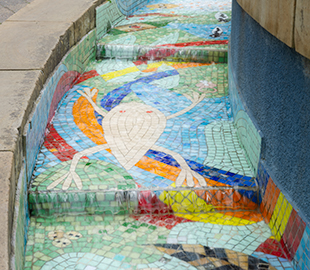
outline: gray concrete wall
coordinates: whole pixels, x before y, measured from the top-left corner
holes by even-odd
[[[2,231],[0,238],[0,270],[9,269],[9,260],[11,252],[11,242],[16,186],[17,181],[25,154],[24,128],[26,123],[43,86],[48,78],[65,54],[91,30],[95,27],[95,8],[105,0],[34,0],[16,13],[0,25],[0,97],[0,213],[1,217],[0,224]],[[7,1],[12,4],[12,1]]]
[[[233,0],[230,63],[230,67],[239,92],[246,108],[257,124],[258,128],[264,135],[263,161],[267,168],[268,172],[278,187],[292,205],[308,223],[310,219],[310,183],[309,179],[310,171],[310,153],[309,149],[310,135],[310,61],[272,35],[243,10],[236,0]]]

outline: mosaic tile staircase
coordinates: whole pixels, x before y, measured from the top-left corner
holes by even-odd
[[[206,269],[225,270],[271,270],[284,269],[276,266],[287,265],[287,260],[267,255],[255,251],[260,242],[266,240],[270,235],[269,229],[261,222],[248,221],[248,224],[232,222],[233,226],[228,225],[224,226],[219,223],[223,219],[214,217],[213,221],[207,223],[199,222],[191,222],[187,219],[173,215],[151,216],[111,216],[93,215],[91,216],[67,216],[55,218],[31,218],[28,236],[28,242],[26,252],[25,270],[48,270],[53,269],[62,270],[69,269],[98,270],[136,269],[153,270],[167,270],[171,269],[186,270],[202,270]]]
[[[215,13],[208,8],[229,6],[230,2],[225,0],[211,1],[175,1],[170,5],[157,0],[155,4],[150,5],[124,20],[118,11],[114,9],[115,20],[118,24],[97,42],[97,61],[92,62],[62,101],[55,116],[49,126],[45,141],[40,151],[29,190],[29,208],[31,215],[25,258],[25,270],[73,269],[94,270],[140,269],[151,270],[187,269],[246,270],[292,270],[291,266],[258,209],[259,201],[258,186],[246,152],[241,146],[232,119],[228,94],[227,69],[227,41],[229,33],[229,23],[221,22],[224,32],[219,42],[204,40],[209,38],[193,35],[202,32],[206,29],[208,37],[213,24],[217,24]],[[142,103],[147,104],[147,113],[152,113],[158,109],[167,119],[166,129],[154,144],[149,143],[149,148],[139,151],[139,161],[132,168],[126,169],[117,154],[118,149],[103,147],[107,143],[102,123],[103,118],[93,107],[98,103],[108,113],[118,107],[121,114]],[[168,117],[185,108],[202,93],[206,95],[201,102],[173,123]],[[74,171],[81,180],[80,184],[67,177],[75,156],[82,153]],[[177,184],[178,177],[184,169],[194,177],[191,184],[188,174],[183,183]],[[170,9],[179,7],[186,9],[186,13],[174,14]],[[99,154],[88,149],[100,149]],[[89,90],[89,99],[84,97]],[[106,8],[101,16],[106,16]],[[201,8],[203,14],[197,14]],[[227,8],[226,15],[231,15]]]
[[[38,157],[33,179],[29,191],[29,208],[33,216],[49,216],[55,214],[75,213],[84,214],[106,214],[185,213],[203,213],[215,211],[257,210],[258,194],[258,187],[244,151],[241,146],[231,118],[228,94],[227,64],[208,64],[183,62],[125,61],[110,59],[91,63],[74,87],[64,99],[50,126],[44,144]],[[143,102],[148,103],[145,118],[157,108],[165,114],[160,114],[166,126],[164,130],[156,125],[144,127],[151,132],[154,128],[158,130],[158,140],[155,145],[146,133],[140,139],[134,138],[136,155],[140,156],[135,161],[136,165],[129,170],[121,166],[122,159],[112,155],[102,145],[106,144],[105,137],[101,125],[104,118],[96,113],[85,96],[81,96],[90,87],[96,92],[92,102],[100,102],[102,108],[108,111],[119,108],[121,113],[135,111],[138,103],[121,103],[125,98],[129,102]],[[79,148],[84,151],[75,171],[82,181],[82,186],[78,189],[74,182],[65,188],[64,180],[69,171],[70,161],[77,153]],[[193,176],[193,183],[185,182],[176,186],[176,181],[183,170]],[[198,97],[209,96],[195,104],[195,109],[185,112],[186,108],[192,108],[191,95]],[[182,138],[174,137],[184,125]],[[177,112],[177,121],[168,119]],[[96,147],[101,149],[94,152],[86,150]],[[117,129],[121,129],[122,123],[115,122]],[[138,144],[140,140],[145,140],[145,146]],[[193,89],[204,92],[202,94],[194,93]],[[112,153],[118,153],[119,149],[112,149]],[[115,136],[122,142],[122,135]],[[167,93],[166,87],[174,90]],[[202,186],[199,177],[205,181]],[[127,133],[125,126],[121,131]],[[184,159],[180,154],[189,157]],[[128,106],[124,110],[120,106]]]
[[[101,42],[97,44],[97,59],[108,59],[112,58],[121,59],[125,59],[138,61],[138,60],[142,61],[149,60],[158,61],[162,60],[169,61],[191,62],[206,63],[227,63],[227,49],[205,48],[189,47],[185,48],[173,46],[156,46],[134,45],[106,44]]]
[[[152,214],[181,213],[202,213],[211,212],[215,210],[227,211],[244,210],[257,210],[258,190],[253,178],[206,167],[195,169],[200,173],[206,177],[209,187],[177,188],[155,181],[159,187],[150,189],[143,188],[137,189],[132,177],[128,175],[120,177],[120,170],[115,166],[114,171],[110,168],[105,167],[103,162],[92,162],[91,166],[88,161],[81,161],[79,165],[78,174],[86,168],[95,165],[97,166],[98,174],[97,180],[93,179],[89,186],[83,186],[83,190],[78,191],[73,187],[65,192],[61,190],[51,191],[46,191],[46,186],[52,181],[45,181],[46,174],[41,175],[36,181],[44,181],[45,186],[33,183],[29,193],[29,208],[33,216],[48,216],[61,213],[98,214],[111,214],[115,215],[134,214],[143,214],[148,213]],[[116,184],[115,182],[122,179],[126,180]],[[56,166],[59,167],[58,173],[61,172],[61,166]],[[159,188],[161,185],[166,187]],[[106,187],[108,183],[109,188]]]
[[[29,190],[29,208],[33,216],[49,216],[55,214],[75,213],[84,214],[105,214],[184,213],[204,213],[214,211],[257,210],[258,188],[244,151],[240,145],[235,127],[230,120],[227,77],[227,64],[209,64],[178,62],[150,61],[142,62],[123,61],[110,59],[91,63],[74,88],[69,91],[49,128],[48,134],[38,158],[33,180]],[[99,98],[94,95],[94,100],[100,100],[101,106],[108,111],[119,106],[126,106],[119,103],[125,98],[135,102],[143,100],[152,111],[157,107],[167,115],[172,115],[191,104],[186,95],[192,95],[192,89],[206,91],[209,98],[202,101],[192,110],[178,117],[177,122],[167,120],[165,132],[158,130],[158,135],[163,132],[157,143],[167,148],[157,150],[151,144],[144,150],[137,144],[137,152],[142,151],[141,158],[133,168],[128,171],[121,167],[119,161],[105,149],[94,154],[87,152],[77,165],[76,172],[82,180],[82,189],[78,189],[73,182],[64,192],[62,182],[50,190],[48,186],[68,173],[71,160],[78,151],[72,149],[90,149],[105,143],[104,136],[101,125],[102,116],[94,114],[94,107],[86,107],[89,103],[81,94],[86,88],[95,86],[107,92]],[[182,153],[179,149],[180,139],[175,139],[175,131],[186,125],[198,128],[197,124],[202,127],[198,133],[185,128],[184,140],[191,137],[188,144],[182,144]],[[185,165],[194,177],[194,185],[185,183],[176,187],[175,182]],[[175,153],[192,154],[190,158],[183,161]],[[168,92],[159,88],[161,84],[168,88],[172,87],[176,92]],[[197,180],[198,175],[206,181],[205,186],[201,186]],[[207,85],[201,83],[203,79],[211,80]],[[120,111],[129,111],[136,105]],[[165,101],[169,99],[169,109]],[[131,81],[124,84],[123,79]],[[159,83],[158,87],[152,83]],[[217,88],[210,91],[210,87]],[[154,95],[150,95],[150,90]]]
[[[97,45],[97,59],[108,59],[113,58],[137,61],[153,60],[180,61],[184,61],[206,63],[227,63],[227,49],[228,39],[230,32],[230,19],[231,13],[228,3],[215,4],[214,8],[208,3],[188,3],[188,1],[177,1],[176,3],[170,4],[150,4],[140,9],[130,16],[125,18],[115,10],[113,16],[109,19],[100,14],[100,10],[98,10],[99,38]],[[112,5],[104,7],[104,11],[108,9],[113,10]],[[220,34],[214,33],[214,29],[219,27]],[[217,11],[222,9],[224,13]]]

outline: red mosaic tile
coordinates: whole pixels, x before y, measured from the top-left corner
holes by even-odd
[[[262,252],[266,254],[275,255],[273,256],[281,257],[287,259],[286,253],[282,250],[281,245],[274,239],[269,238],[256,249],[256,252]]]
[[[171,214],[167,215],[148,215],[138,216],[132,215],[131,217],[140,222],[145,223],[152,224],[160,227],[164,227],[168,229],[171,229],[177,225],[177,224],[189,222],[193,222],[193,221],[183,218],[172,215],[174,214]]]
[[[76,71],[69,71],[65,73],[64,73],[58,82],[54,93],[52,101],[50,107],[48,118],[48,123],[49,123],[55,114],[56,110],[57,107],[60,101],[63,97],[66,92],[74,85],[76,79],[79,77],[80,73]]]
[[[276,186],[272,180],[273,179],[269,178],[264,197],[260,207],[261,212],[264,218],[266,223],[269,224],[271,218],[280,193],[280,191]]]
[[[306,226],[305,222],[301,219],[295,210],[293,210],[288,221],[287,225],[281,240],[280,243],[282,247],[286,253],[289,260],[292,260],[298,248]]]
[[[49,132],[47,132],[46,137],[43,145],[61,161],[67,161],[72,159],[74,155],[78,152],[68,144],[66,142],[58,133],[54,127],[52,123],[47,128]],[[84,159],[88,157],[82,157]]]
[[[147,64],[147,61],[146,60],[142,61],[143,60],[137,60],[139,61],[135,61],[134,64],[137,66],[145,64]]]
[[[175,54],[178,51],[174,49],[156,48],[154,49],[152,49],[149,51],[144,55],[138,57],[139,60],[146,60],[150,59],[157,60],[162,60],[162,59],[170,56]]]
[[[92,70],[87,72],[86,72],[81,75],[75,83],[76,84],[78,84],[84,81],[99,75],[96,70]]]
[[[168,44],[158,45],[158,47],[163,46],[170,47],[168,46],[179,47],[196,46],[211,45],[215,45],[228,44],[228,40],[218,40],[214,41],[202,41],[190,42],[182,43]]]
[[[153,16],[168,17],[179,17],[180,15],[165,14],[163,13],[147,13],[143,14],[135,15],[130,15],[129,18],[134,17],[144,17]],[[183,16],[181,17],[187,18],[190,16],[181,15]]]
[[[138,213],[145,214],[162,214],[171,213],[173,212],[171,208],[161,201],[158,198],[156,194],[150,191],[141,191],[139,194],[138,200],[139,204],[138,209]]]

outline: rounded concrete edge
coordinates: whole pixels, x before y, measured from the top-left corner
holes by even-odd
[[[247,13],[265,29],[288,46],[295,49],[298,53],[307,58],[310,59],[310,49],[309,45],[310,39],[310,2],[307,0],[275,0],[271,1],[267,0],[237,0],[238,3],[243,9]]]
[[[75,45],[90,31],[95,27],[95,8],[105,2],[105,0],[66,0],[65,8],[59,8],[59,1],[39,0],[35,0],[12,16],[0,26],[0,35],[4,36],[5,41],[0,49],[0,55],[3,64],[0,68],[0,94],[2,98],[0,102],[0,114],[0,179],[1,183],[0,194],[1,195],[0,212],[1,218],[0,225],[2,232],[0,251],[0,269],[4,270],[11,269],[10,258],[12,251],[12,234],[16,188],[24,157],[24,127],[34,107],[36,100],[39,96],[44,84],[66,54]],[[16,28],[21,28],[21,31],[26,31],[21,26],[25,25],[26,29],[31,23],[35,26],[41,26],[42,35],[46,37],[42,46],[44,46],[44,58],[39,59],[36,63],[31,61],[27,62],[27,58],[19,59],[18,64],[14,65],[14,60],[11,62],[10,53],[6,53],[7,48],[16,48],[16,43],[20,43],[18,32],[16,32]],[[55,11],[59,19],[47,21],[45,19],[31,20],[32,17],[40,17],[42,8],[45,3],[54,6],[54,10],[51,10],[51,16]],[[37,41],[42,43],[42,36],[28,30],[27,37],[20,46],[23,50],[25,44]],[[41,54],[40,48],[33,48],[38,49],[30,52],[35,55],[28,55],[29,59],[36,58],[36,54]],[[62,19],[61,14],[70,14],[73,6],[73,14],[70,20]],[[5,38],[7,33],[13,32],[16,36]],[[24,19],[25,14],[29,16],[29,19]],[[58,31],[53,31],[56,27]],[[82,2],[80,6],[78,2]],[[23,65],[22,69],[19,65]]]

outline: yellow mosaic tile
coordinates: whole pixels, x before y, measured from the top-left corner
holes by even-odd
[[[282,193],[280,193],[272,216],[270,221],[269,226],[275,236],[276,241],[280,241],[285,230],[289,218],[293,208],[292,207]]]
[[[139,72],[140,70],[136,67],[131,67],[127,68],[117,71],[110,72],[102,75],[100,76],[106,81],[122,76],[127,74],[135,72]]]
[[[200,213],[202,209],[205,211],[212,211],[214,210],[212,205],[208,205],[203,199],[199,198],[195,192],[190,190],[183,190],[179,191],[163,191],[159,197],[160,200],[166,204],[171,206],[172,210],[176,213],[185,213],[189,212]],[[175,184],[171,185],[175,187]]]
[[[160,61],[161,62],[157,62],[151,63],[147,65],[147,69],[156,68],[160,67],[163,63],[164,64],[171,66],[177,64],[174,62]],[[185,62],[180,62],[183,63]]]
[[[193,221],[197,221],[207,223],[222,225],[241,226],[249,225],[252,224],[256,223],[255,221],[251,221],[244,219],[239,218],[219,213],[209,213],[201,214],[196,213],[198,214],[176,214],[177,216],[188,219]]]

